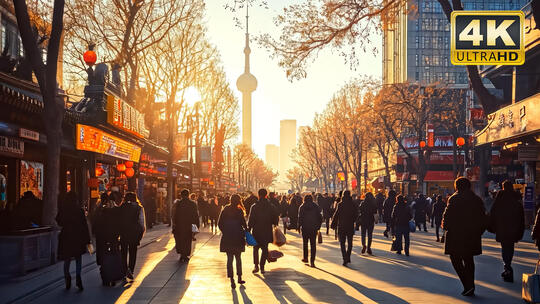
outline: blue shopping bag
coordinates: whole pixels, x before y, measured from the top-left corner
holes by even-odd
[[[256,240],[250,232],[246,230],[245,233],[246,242],[248,246],[256,246],[257,244]]]
[[[416,230],[416,226],[415,221],[411,220],[410,222],[409,220],[409,226],[410,232],[415,232]]]

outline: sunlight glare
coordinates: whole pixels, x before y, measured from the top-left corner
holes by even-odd
[[[184,99],[189,106],[192,107],[198,102],[202,100],[202,98],[200,93],[198,89],[192,86],[190,86],[184,90]]]

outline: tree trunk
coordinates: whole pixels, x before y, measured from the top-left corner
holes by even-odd
[[[62,132],[62,119],[63,115],[53,115],[47,112],[56,112],[49,109],[44,116],[49,118],[44,120],[47,137],[46,162],[44,168],[44,183],[43,210],[42,217],[43,225],[52,226],[56,226],[56,222],[55,219],[57,214],[59,187],[60,161]]]

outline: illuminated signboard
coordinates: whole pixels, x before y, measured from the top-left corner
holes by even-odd
[[[77,124],[76,143],[76,149],[79,150],[94,152],[111,156],[130,161],[139,162],[141,151],[141,147],[109,134],[99,129],[85,125]]]
[[[149,133],[144,124],[144,115],[137,110],[132,106],[126,102],[112,95],[107,95],[107,122],[112,125],[122,130],[141,138],[148,137]]]

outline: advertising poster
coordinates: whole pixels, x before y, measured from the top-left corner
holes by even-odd
[[[42,199],[43,197],[43,171],[44,167],[42,163],[21,160],[20,181],[20,192],[21,196],[27,191],[32,191],[37,198]]]
[[[111,156],[130,161],[139,162],[141,151],[141,147],[116,137],[96,128],[89,126],[77,124],[77,130],[76,147],[78,150],[82,150],[94,152]]]

